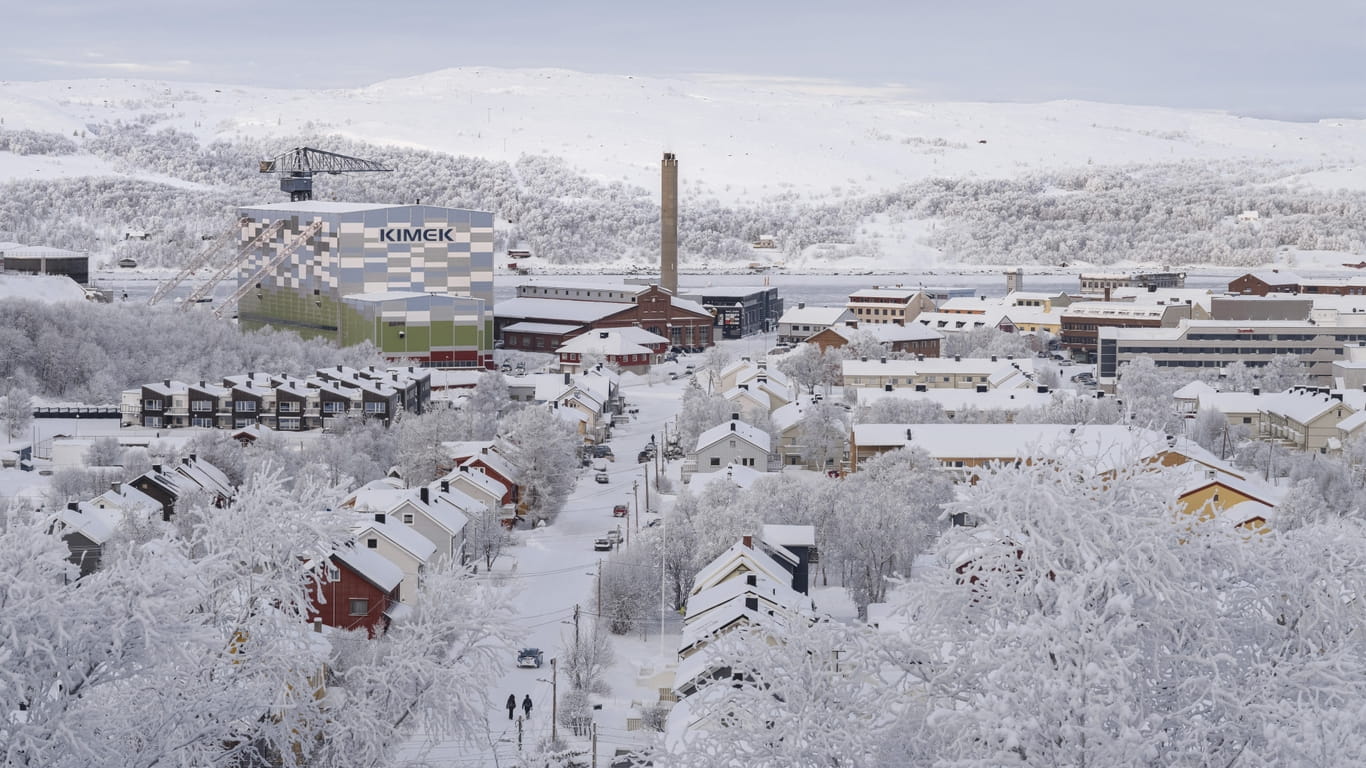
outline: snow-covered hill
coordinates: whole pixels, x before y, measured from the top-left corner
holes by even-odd
[[[557,155],[596,179],[655,187],[659,154],[666,150],[679,154],[684,184],[725,199],[796,192],[874,192],[928,177],[1014,178],[1025,172],[1076,167],[1238,159],[1335,169],[1333,174],[1303,177],[1309,183],[1360,185],[1359,163],[1366,164],[1366,122],[1342,120],[1292,124],[1217,113],[1068,101],[1039,104],[935,103],[916,101],[905,89],[856,87],[817,81],[705,77],[685,79],[590,74],[550,69],[509,70],[469,66],[347,90],[301,91],[110,79],[0,83],[0,110],[6,130],[27,129],[71,135],[91,125],[157,114],[159,123],[192,133],[205,140],[331,132],[363,141],[509,161],[527,153]],[[34,164],[0,163],[0,171],[10,178],[35,172]]]
[[[124,79],[0,83],[0,185],[11,185],[0,199],[0,233],[113,256],[126,230],[171,232],[133,256],[145,264],[172,265],[183,256],[176,245],[220,229],[230,207],[279,194],[253,162],[301,142],[387,160],[400,173],[326,178],[319,197],[390,202],[410,199],[493,210],[509,225],[502,234],[524,241],[552,263],[626,269],[651,263],[657,250],[658,162],[663,150],[679,154],[682,186],[681,257],[694,270],[765,259],[746,245],[761,233],[777,235],[780,250],[767,255],[792,267],[916,268],[940,262],[1239,264],[1282,261],[1299,249],[1356,253],[1366,249],[1366,121],[1288,123],[1218,113],[1069,101],[1039,104],[923,102],[901,87],[857,87],[829,82],[709,76],[666,78],[468,67],[341,90],[284,90]],[[1256,209],[1253,224],[1237,215]]]

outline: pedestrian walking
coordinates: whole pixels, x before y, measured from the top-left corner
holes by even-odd
[[[526,718],[530,718],[533,706],[532,701],[529,694],[524,696],[522,703],[522,707],[524,711]]]
[[[517,702],[515,694],[510,694],[507,700],[506,705],[509,720],[512,720],[517,706]]]

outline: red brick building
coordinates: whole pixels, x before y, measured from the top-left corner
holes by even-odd
[[[541,286],[523,287],[537,289],[533,292],[519,290],[519,297],[498,304],[495,310],[495,333],[505,348],[550,353],[567,341],[589,331],[636,326],[668,339],[670,345],[700,350],[713,345],[715,318],[704,306],[692,301],[678,298],[658,286],[615,285],[598,288]],[[551,342],[557,339],[561,342],[552,347]],[[536,347],[538,338],[544,346]]]

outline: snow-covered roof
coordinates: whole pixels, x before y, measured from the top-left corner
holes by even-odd
[[[108,541],[117,529],[123,518],[122,510],[112,507],[106,508],[87,502],[81,502],[76,505],[77,509],[72,510],[69,506],[60,510],[57,515],[62,524],[72,532],[80,534],[95,544],[100,545]]]
[[[828,326],[854,319],[854,313],[845,306],[800,306],[786,309],[778,321],[782,324],[795,324]]]
[[[1345,418],[1338,423],[1337,428],[1345,433],[1352,433],[1366,424],[1366,410],[1360,410]]]
[[[596,354],[614,357],[629,355],[648,355],[653,354],[650,349],[639,344],[628,341],[623,334],[612,331],[590,331],[567,341],[555,351],[559,354]]]
[[[1287,271],[1255,270],[1246,274],[1268,285],[1298,285],[1304,282],[1302,278],[1296,273]]]
[[[974,389],[949,387],[937,388],[928,388],[923,392],[900,386],[890,391],[877,388],[860,388],[856,389],[859,406],[868,406],[885,399],[902,399],[910,401],[926,401],[935,403],[951,414],[974,408],[985,411],[996,410],[1011,412],[1049,405],[1055,396],[1068,398],[1075,397],[1075,391],[1065,389],[1039,393],[1036,388],[1021,388],[991,389],[985,392],[978,392]]]
[[[15,248],[8,248],[2,252],[5,258],[13,257],[55,259],[66,259],[87,258],[87,253],[68,250],[47,246],[35,246],[23,246]]]
[[[747,398],[753,401],[760,406],[767,410],[771,407],[771,400],[769,394],[756,387],[751,387],[747,385],[738,385],[724,393],[722,396],[725,400],[730,401],[743,398]]]
[[[1210,466],[1225,467],[1224,463],[1204,449],[1187,440],[1149,430],[1118,425],[1005,424],[858,424],[853,427],[854,441],[861,447],[916,447],[924,449],[934,458],[985,461],[1049,457],[1074,448],[1080,456],[1097,459],[1097,470],[1104,471],[1170,451]]]
[[[706,307],[697,302],[675,296],[671,298],[671,303],[674,308],[691,312],[706,317],[710,317],[711,313]]]
[[[1109,317],[1139,319],[1160,319],[1171,309],[1180,305],[1169,304],[1165,305],[1094,301],[1092,302],[1075,302],[1062,310],[1063,316],[1072,317],[1104,318]]]
[[[188,385],[180,381],[170,380],[172,381],[161,381],[144,384],[143,387],[155,393],[165,396],[170,396],[178,394],[185,394],[188,390]]]
[[[376,551],[349,544],[334,551],[333,556],[383,592],[388,593],[395,589],[403,580],[403,572],[399,567],[382,556]]]
[[[928,327],[914,323],[902,325],[891,323],[887,324],[870,324],[862,326],[858,329],[870,332],[880,343],[889,344],[911,341],[943,340],[943,335]]]
[[[808,404],[800,401],[788,403],[773,411],[771,415],[771,421],[777,431],[783,432],[799,423],[805,415]]]
[[[763,524],[761,536],[765,543],[786,547],[796,546],[805,547],[815,547],[815,527],[811,525],[791,525]]]
[[[761,573],[777,583],[790,583],[791,575],[776,559],[756,547],[745,546],[743,540],[736,542],[697,572],[690,594],[696,594],[736,575],[737,571]]]
[[[1005,370],[1018,370],[1014,364],[1019,363],[1021,368],[1033,364],[1027,359],[1016,360],[981,358],[926,358],[922,360],[904,359],[847,359],[842,362],[842,372],[845,377],[886,376],[909,377],[923,375],[989,375]]]
[[[522,321],[505,326],[502,330],[505,333],[509,332],[516,333],[530,333],[554,335],[560,336],[576,332],[582,328],[582,324],[569,324]]]
[[[742,298],[759,293],[765,293],[773,289],[771,287],[761,286],[708,286],[703,288],[691,289],[686,294],[690,297],[719,297]]]
[[[760,478],[769,474],[749,467],[728,463],[724,468],[714,472],[704,472],[693,475],[691,482],[699,488],[720,482],[727,483],[741,489],[748,489]]]
[[[917,294],[921,293],[919,289],[904,288],[864,288],[850,294],[850,298],[895,300],[903,302],[907,302]]]
[[[256,211],[272,211],[310,213],[343,213],[373,211],[404,206],[385,204],[355,203],[311,200],[307,201],[271,203],[244,206],[240,209],[245,212]]]
[[[770,447],[769,436],[763,430],[738,420],[730,420],[708,430],[699,435],[696,450],[700,451],[722,440],[728,439],[733,436],[738,437],[767,452]]]
[[[580,324],[595,322],[616,313],[631,309],[634,305],[628,303],[593,301],[582,301],[533,297],[518,297],[495,304],[495,315],[504,318],[512,317],[524,319],[548,319]]]
[[[470,466],[472,471],[480,471],[474,466],[480,462],[494,472],[510,480],[516,476],[517,470],[503,455],[494,450],[490,450],[486,453],[480,453],[473,455],[461,462],[461,466]]]
[[[466,466],[445,475],[442,479],[448,481],[453,485],[462,478],[468,481],[475,487],[495,498],[500,500],[510,490],[502,482],[482,472],[469,470]]]
[[[1346,403],[1326,395],[1291,391],[1267,396],[1262,399],[1260,410],[1303,424],[1307,424],[1339,406],[1351,410]]]
[[[1202,381],[1197,380],[1188,383],[1177,390],[1172,394],[1174,398],[1180,400],[1194,400],[1199,401],[1217,392],[1215,389]]]
[[[359,538],[372,531],[386,538],[421,562],[429,561],[435,551],[435,544],[414,529],[400,523],[387,520],[383,523],[374,520],[372,515],[366,513],[366,518],[356,524],[352,532]]]

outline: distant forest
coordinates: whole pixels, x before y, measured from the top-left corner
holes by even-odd
[[[743,261],[754,259],[749,243],[762,234],[776,234],[780,251],[794,255],[818,243],[854,243],[848,254],[876,253],[875,245],[861,238],[859,223],[876,214],[895,224],[930,219],[937,223],[929,243],[950,259],[966,263],[1059,264],[1078,261],[1106,264],[1127,259],[1168,264],[1252,265],[1272,261],[1277,251],[1290,248],[1358,253],[1366,249],[1366,193],[1291,189],[1277,181],[1306,168],[1224,161],[1133,167],[1093,167],[1037,173],[1018,179],[929,179],[883,193],[831,198],[791,192],[736,205],[709,199],[687,201],[679,219],[682,260]],[[189,133],[156,127],[159,116],[149,114],[136,121],[103,125],[78,138],[27,131],[0,131],[0,149],[23,154],[92,154],[129,173],[167,178],[166,183],[111,177],[18,181],[0,185],[0,239],[130,256],[149,266],[176,266],[229,223],[235,205],[282,199],[274,176],[257,173],[257,161],[287,146],[309,145],[377,160],[395,169],[395,173],[322,176],[318,183],[318,199],[424,203],[492,211],[508,225],[505,237],[515,238],[551,262],[570,265],[622,260],[651,263],[658,248],[658,209],[649,189],[596,180],[552,156],[524,156],[514,163],[362,143],[333,136],[303,135],[270,140],[202,143]],[[150,233],[148,240],[125,240],[128,231]],[[1256,220],[1239,220],[1243,211],[1257,211]]]

